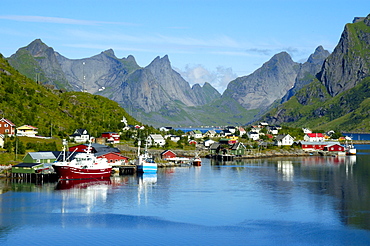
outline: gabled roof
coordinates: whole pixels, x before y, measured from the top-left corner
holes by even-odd
[[[234,144],[233,144],[231,148],[232,150],[236,150],[242,148],[246,149],[246,148],[243,143],[239,142]]]
[[[14,126],[16,125],[9,120],[4,118],[3,117],[0,121],[3,122],[4,122],[10,125],[10,126]]]
[[[319,138],[323,138],[326,136],[322,133],[307,133],[306,135],[310,137],[311,138],[318,137]]]
[[[17,128],[17,130],[35,130],[39,128],[35,127],[34,127],[30,125],[24,125],[22,126]]]
[[[215,150],[219,148],[220,146],[220,144],[218,143],[213,143],[210,147],[211,150]]]
[[[166,150],[164,151],[160,154],[161,156],[169,152],[174,153],[172,154],[176,155],[173,151],[169,150]]]
[[[154,140],[161,140],[159,141],[164,140],[163,136],[159,134],[150,134],[150,137]]]
[[[28,156],[29,154],[32,159],[56,159],[56,157],[53,152],[30,152],[29,151]]]
[[[71,135],[69,136],[75,136],[88,135],[88,131],[85,129],[76,129],[74,133]],[[87,131],[86,132],[86,133],[83,132]]]

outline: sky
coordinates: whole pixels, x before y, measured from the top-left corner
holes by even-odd
[[[370,0],[200,0],[72,0],[1,0],[0,15],[0,53],[8,57],[38,38],[62,55],[70,59],[79,59],[94,56],[108,49],[113,49],[117,57],[122,58],[132,54],[140,66],[145,67],[158,56],[162,57],[168,55],[172,67],[182,75],[190,84],[209,82],[221,93],[226,89],[228,83],[237,77],[249,75],[264,64],[274,55],[284,51],[288,52],[295,62],[304,62],[320,44],[331,53],[335,48],[346,23],[351,23],[354,17],[366,17],[370,12]]]

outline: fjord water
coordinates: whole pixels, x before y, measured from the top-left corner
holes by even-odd
[[[349,157],[321,157],[317,156],[268,158],[219,163],[204,159],[202,167],[186,167],[159,169],[157,174],[139,176],[133,175],[115,176],[107,180],[95,181],[80,181],[36,184],[2,181],[1,186],[3,192],[0,196],[0,245],[182,245],[370,245],[370,145],[357,145],[358,155]]]

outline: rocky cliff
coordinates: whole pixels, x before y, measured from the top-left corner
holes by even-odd
[[[370,15],[363,20],[356,23],[347,24],[345,27],[338,44],[335,48],[333,52],[325,61],[321,71],[318,76],[319,80],[326,86],[330,95],[335,96],[343,92],[352,88],[362,80],[369,75],[370,63]]]

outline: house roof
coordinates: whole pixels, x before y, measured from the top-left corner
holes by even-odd
[[[219,148],[220,146],[220,144],[218,143],[213,143],[210,147],[211,150],[215,150]]]
[[[287,137],[290,137],[292,139],[294,138],[292,137],[288,134],[284,134],[286,135],[280,135],[276,136],[276,140],[279,141]]]
[[[169,152],[174,153],[172,154],[176,155],[173,151],[169,150],[166,150],[164,151],[160,154],[161,156]]]
[[[3,117],[0,121],[5,122],[10,125],[13,126],[14,126],[16,125],[9,120],[4,118]]]
[[[233,144],[231,148],[232,150],[236,150],[242,148],[246,149],[246,148],[243,143],[238,142],[238,143]]]
[[[39,128],[29,125],[24,125],[22,126],[17,128],[17,130],[35,130]]]
[[[88,131],[85,129],[76,129],[74,133],[71,135],[69,136],[75,136],[88,135]],[[87,131],[86,132],[86,133],[83,132]]]
[[[164,140],[163,136],[159,134],[151,134],[150,136],[154,141],[159,140],[160,141]]]
[[[14,167],[32,167],[40,165],[44,165],[41,163],[21,163],[13,166]]]
[[[29,152],[28,155],[33,159],[56,159],[56,157],[53,152]]]
[[[321,138],[325,137],[323,133],[307,133],[306,135],[310,137],[311,138],[312,138],[316,137]]]

